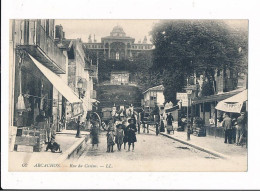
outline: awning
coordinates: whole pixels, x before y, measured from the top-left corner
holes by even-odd
[[[192,101],[193,106],[195,104],[197,104],[211,102],[220,101],[224,100],[237,94],[244,90],[245,89],[242,88],[228,92],[226,92],[218,94],[202,97],[193,98]]]
[[[43,65],[34,58],[29,54],[30,57],[34,63],[38,68],[44,75],[53,85],[70,103],[82,103],[82,102],[69,86],[58,76],[49,69]]]
[[[247,101],[247,89],[231,97],[219,102],[215,108],[218,110],[225,111],[225,112],[240,113],[244,102]]]

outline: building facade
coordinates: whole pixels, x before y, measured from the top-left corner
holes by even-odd
[[[142,94],[133,76],[132,64],[141,52],[149,52],[153,49],[153,45],[148,43],[146,37],[144,37],[143,41],[138,41],[138,43],[135,43],[135,39],[126,35],[126,34],[121,26],[115,26],[112,30],[109,36],[101,38],[101,42],[97,42],[94,35],[94,40],[90,35],[87,43],[84,43],[86,49],[88,53],[93,53],[96,57],[95,63],[97,64],[98,68],[98,73],[99,81],[97,89],[97,99],[100,103],[100,110],[115,107],[120,110],[120,107],[128,108],[132,105],[135,107],[141,107],[141,102]]]
[[[99,53],[99,56],[102,58],[119,61],[120,60],[131,60],[141,52],[144,51],[152,50],[153,49],[153,45],[152,44],[148,44],[146,35],[143,40],[144,41],[139,41],[135,44],[135,39],[126,35],[126,34],[121,26],[115,26],[112,31],[111,30],[110,36],[108,36],[101,38],[101,42],[99,43],[95,40],[95,36],[93,40],[92,39],[91,35],[89,35],[88,43],[85,43],[87,49],[89,49]]]
[[[83,43],[80,39],[66,39],[65,34],[61,25],[57,25],[56,28],[56,37],[55,41],[59,47],[65,51],[68,58],[68,77],[67,82],[68,86],[72,89],[83,102],[83,107],[84,113],[81,118],[81,122],[85,122],[87,113],[92,111],[92,105],[95,101],[96,96],[93,84],[97,76],[93,72],[96,66],[93,66],[90,57],[85,53],[85,49]],[[68,121],[75,118],[69,113],[72,113],[71,106],[67,103],[67,114],[66,116]],[[82,83],[82,88],[79,89],[79,83]]]
[[[164,89],[163,85],[158,85],[160,86],[157,86],[150,88],[143,93],[144,97],[143,103],[144,109],[146,112],[150,112],[156,105],[160,108],[161,111],[163,109],[165,101],[165,98],[163,93]]]
[[[71,105],[78,104],[82,104],[73,91],[67,86],[68,64],[66,53],[55,44],[55,21],[47,19],[39,20],[10,20],[10,99],[10,124],[10,150],[17,149],[25,144],[30,143],[33,150],[40,151],[42,147],[41,143],[48,140],[43,138],[49,136],[45,132],[50,127],[55,130],[60,130],[60,123],[66,114],[66,102],[69,101]],[[46,121],[46,125],[40,126],[36,118],[43,112],[45,113]],[[38,129],[37,136],[30,136],[30,132],[35,127]]]

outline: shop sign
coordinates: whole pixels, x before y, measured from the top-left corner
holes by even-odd
[[[229,112],[235,112],[240,113],[241,109],[243,104],[241,103],[224,103],[223,106],[224,106],[223,109],[224,111]]]
[[[181,100],[188,99],[188,94],[186,93],[177,93],[176,98],[177,100]]]
[[[80,116],[83,112],[83,110],[82,103],[74,103],[72,106],[73,113],[72,111],[72,113],[73,117]]]
[[[182,104],[180,104],[184,107],[190,106],[189,105],[189,100],[187,99],[182,99],[184,100],[180,100]]]
[[[72,119],[72,108],[71,104],[67,103],[66,108],[66,120],[70,119],[71,117]]]

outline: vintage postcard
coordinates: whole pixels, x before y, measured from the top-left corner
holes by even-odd
[[[178,172],[247,172],[248,134],[248,85],[248,20],[145,20],[141,20],[33,19],[9,19],[9,26],[9,139],[9,172]]]

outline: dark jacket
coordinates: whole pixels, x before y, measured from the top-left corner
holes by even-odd
[[[46,151],[50,150],[49,149],[53,152],[58,151],[56,150],[60,149],[60,145],[59,144],[55,142],[53,143],[49,142],[46,148]]]

